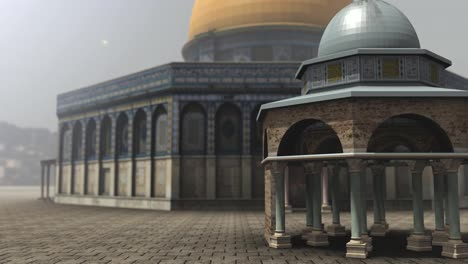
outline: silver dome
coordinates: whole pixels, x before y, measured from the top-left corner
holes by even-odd
[[[360,48],[420,48],[420,44],[419,39],[415,30],[408,18],[399,10],[395,7],[382,0],[354,0],[352,3],[343,9],[331,20],[324,33],[320,43],[318,55],[324,56],[348,50]]]

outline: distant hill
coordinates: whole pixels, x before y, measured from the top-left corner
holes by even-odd
[[[36,185],[40,183],[40,160],[55,158],[57,150],[57,133],[41,128],[21,128],[5,122],[0,122],[0,185]]]

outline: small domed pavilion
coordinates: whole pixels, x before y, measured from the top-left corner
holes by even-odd
[[[344,228],[340,222],[340,206],[337,197],[340,172],[346,171],[345,180],[349,183],[351,220],[351,239],[347,245],[346,256],[352,258],[366,258],[372,250],[372,236],[384,236],[393,223],[386,222],[384,200],[385,171],[387,167],[402,164],[410,169],[414,227],[407,241],[407,250],[418,251],[432,251],[434,246],[442,246],[442,256],[454,258],[468,258],[468,245],[461,240],[458,186],[458,169],[468,158],[468,132],[467,91],[447,87],[447,68],[451,65],[450,61],[430,51],[421,48],[417,33],[406,16],[395,7],[382,0],[355,0],[333,18],[326,29],[319,46],[318,57],[304,62],[297,73],[297,78],[304,82],[301,96],[262,105],[258,118],[262,124],[264,139],[265,191],[265,237],[272,248],[291,248],[291,238],[285,227],[284,186],[285,168],[291,164],[301,164],[305,175],[306,209],[306,223],[302,236],[309,246],[328,246],[328,236],[344,235]],[[429,166],[433,174],[433,204],[435,219],[435,230],[427,233],[424,224],[422,171]],[[328,172],[332,203],[333,223],[325,228],[322,223],[321,206],[323,169]],[[368,231],[367,214],[368,187],[366,187],[365,174],[372,172],[372,192],[374,223]],[[444,221],[444,212],[449,228],[446,232]],[[444,206],[443,196],[447,196],[447,206]]]

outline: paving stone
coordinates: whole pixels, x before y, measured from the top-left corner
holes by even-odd
[[[363,260],[345,259],[345,239],[334,242],[332,248],[311,248],[299,239],[294,239],[294,245],[292,249],[278,250],[267,247],[263,238],[264,214],[260,211],[182,211],[168,212],[58,205],[37,201],[35,194],[18,196],[4,195],[0,190],[0,264],[5,263],[21,264],[26,263],[42,264],[65,263],[94,263],[98,264],[121,263],[144,264],[148,263],[165,264],[173,263],[182,264],[250,264],[280,263],[285,264],[400,264],[468,264],[468,260],[455,260],[440,257],[440,252],[420,253],[409,252],[404,249],[408,232],[412,226],[412,212],[387,212],[387,218],[392,229],[399,229],[383,239],[376,239],[374,245],[375,250],[369,259]],[[287,231],[294,237],[300,236],[305,224],[305,216],[303,211],[286,215]],[[468,210],[462,210],[461,216],[462,231],[468,231]],[[434,218],[431,212],[427,210],[425,222],[427,229],[434,229]],[[341,216],[343,224],[349,229],[349,213],[343,212]],[[331,214],[323,214],[324,222],[328,224],[331,220]],[[369,221],[373,213],[369,212]]]

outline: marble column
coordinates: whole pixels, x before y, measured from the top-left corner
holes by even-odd
[[[329,201],[329,173],[328,169],[324,169],[322,172],[321,176],[322,180],[322,202],[321,209],[323,213],[327,213],[331,212],[331,207]]]
[[[384,211],[384,189],[382,188],[385,181],[386,166],[382,163],[376,163],[371,166],[371,168],[373,179],[373,189],[374,199],[373,203],[374,223],[371,228],[370,232],[371,236],[382,237],[386,235],[388,228],[385,220]]]
[[[324,231],[322,220],[321,206],[322,204],[322,186],[321,182],[322,178],[321,174],[323,167],[323,163],[320,162],[308,163],[310,175],[309,177],[312,179],[312,187],[313,191],[311,195],[312,199],[312,229],[310,233],[307,237],[307,245],[316,247],[325,246],[329,245],[328,237]]]
[[[426,251],[432,251],[432,238],[425,234],[424,219],[423,196],[422,177],[422,173],[426,165],[426,161],[418,161],[414,162],[408,162],[408,166],[410,167],[412,176],[412,185],[413,207],[413,216],[414,228],[412,233],[407,239],[407,249],[413,251],[421,252]]]
[[[287,166],[285,172],[285,209],[287,213],[291,213],[292,211],[292,205],[291,207],[289,196],[290,196],[289,191],[290,188],[289,181],[290,168],[291,167]]]
[[[458,171],[461,161],[457,160],[445,160],[444,163],[447,170],[447,197],[449,217],[448,219],[449,223],[449,241],[443,244],[442,252],[442,256],[458,259],[459,258],[468,258],[468,244],[464,243],[461,239],[460,222],[459,201],[458,182]]]
[[[313,175],[313,171],[314,169],[313,164],[309,164],[307,162],[303,164],[305,180],[305,193],[306,215],[306,229],[302,231],[302,236],[301,236],[303,240],[307,240],[309,235],[311,234],[313,227],[313,213],[312,209],[313,201],[312,197],[313,189],[312,179]]]
[[[339,190],[339,175],[341,167],[337,164],[328,164],[327,168],[328,172],[329,184],[330,188],[330,192],[332,203],[331,207],[332,213],[332,224],[326,227],[326,231],[329,236],[345,236],[346,234],[345,227],[341,225],[340,220],[340,204],[338,196]]]
[[[361,181],[361,175],[365,173],[365,163],[361,160],[351,159],[347,160],[348,166],[348,170],[350,182],[350,193],[351,215],[351,240],[347,243],[346,248],[346,257],[351,258],[367,258],[368,254],[367,247],[367,241],[363,240],[362,236],[361,223],[362,212]]]
[[[372,239],[369,235],[368,229],[367,212],[367,180],[367,170],[364,170],[360,177],[361,191],[362,206],[361,207],[361,217],[360,221],[361,227],[361,232],[363,240],[367,242],[367,249],[370,253],[373,249],[372,244]]]
[[[286,233],[285,220],[284,194],[284,177],[285,165],[284,163],[274,162],[272,165],[272,173],[275,180],[275,233],[271,238],[271,242],[270,246],[274,248],[291,248],[291,237]]]
[[[445,165],[441,162],[432,162],[431,164],[433,172],[433,185],[434,191],[433,202],[435,222],[435,229],[432,234],[432,246],[441,246],[448,241],[448,235],[445,230],[444,221],[444,207],[443,203],[444,181],[444,175],[446,174],[446,170]]]

